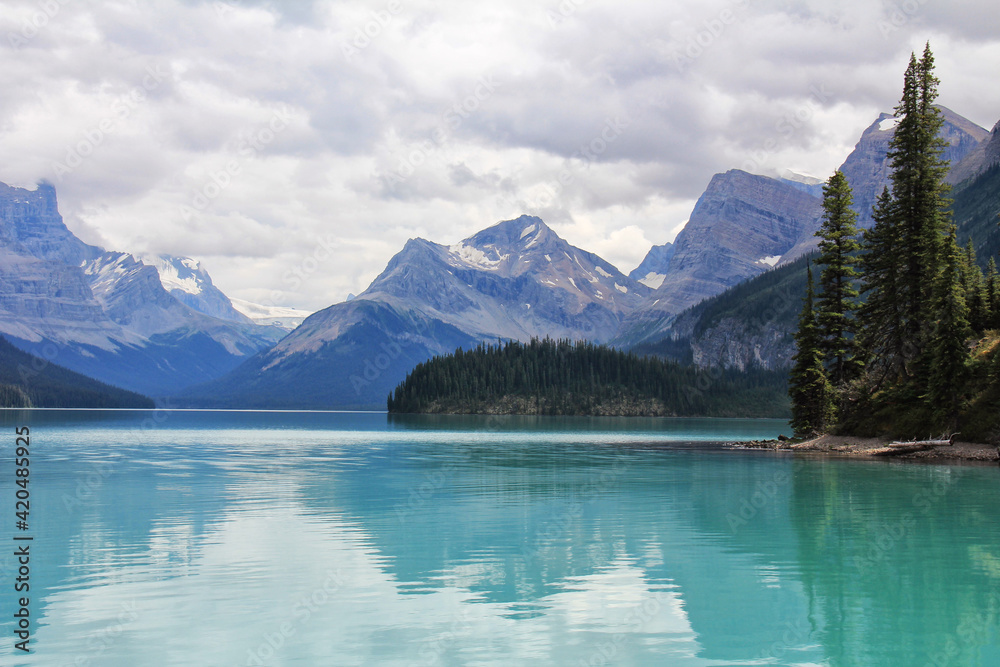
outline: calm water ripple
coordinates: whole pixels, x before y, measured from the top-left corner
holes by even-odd
[[[679,665],[816,665],[847,666],[1000,665],[1000,471],[997,467],[901,465],[722,450],[719,442],[774,436],[788,427],[777,421],[435,417],[395,417],[367,413],[141,412],[5,411],[0,474],[4,540],[13,533],[12,427],[32,426],[32,653],[24,656],[13,647],[13,549],[1,556],[2,664],[35,665]]]

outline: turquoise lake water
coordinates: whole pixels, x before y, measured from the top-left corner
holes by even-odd
[[[1000,467],[870,463],[723,449],[723,441],[772,437],[789,429],[780,421],[547,418],[399,417],[367,413],[133,412],[4,411],[0,441],[0,572],[0,664],[59,666],[212,665],[817,665],[898,666],[1000,665]],[[30,573],[31,655],[15,650],[14,535],[32,535]],[[26,533],[15,529],[14,427],[31,427],[30,527]]]

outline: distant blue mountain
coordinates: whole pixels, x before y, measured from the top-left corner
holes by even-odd
[[[227,376],[183,393],[178,399],[193,405],[384,408],[387,395],[418,362],[484,341],[551,336],[605,341],[615,334],[623,318],[639,306],[651,291],[600,257],[569,245],[537,217],[525,216],[494,225],[452,246],[412,238],[360,296],[314,314],[272,349],[258,355]]]
[[[226,373],[257,352],[275,343],[285,332],[277,328],[212,317],[181,303],[164,289],[157,270],[124,253],[108,252],[80,241],[65,226],[58,212],[55,189],[44,183],[33,191],[0,184],[0,334],[19,348],[106,383],[152,396],[161,396]]]

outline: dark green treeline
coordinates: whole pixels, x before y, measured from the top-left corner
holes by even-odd
[[[389,412],[412,413],[464,413],[572,415],[778,417],[787,416],[788,406],[786,376],[779,372],[710,369],[702,370],[653,357],[645,357],[592,343],[535,339],[528,343],[512,342],[487,344],[429,360],[415,367],[387,399]]]

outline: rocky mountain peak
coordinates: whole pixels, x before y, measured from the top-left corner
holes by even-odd
[[[1000,121],[998,121],[989,134],[957,164],[953,164],[947,179],[949,184],[956,185],[970,178],[977,176],[994,165],[1000,163]]]
[[[643,308],[628,316],[615,342],[627,344],[654,339],[662,335],[674,317],[685,309],[734,285],[792,259],[803,250],[797,247],[802,239],[812,240],[820,220],[821,200],[795,185],[776,179],[735,169],[714,176],[695,206],[688,223],[675,239],[675,247],[663,277]]]
[[[500,222],[479,232],[463,241],[467,245],[483,248],[489,246],[496,247],[502,249],[519,250],[532,247],[542,240],[555,235],[547,225],[538,217],[527,215],[523,215],[517,218]]]
[[[21,253],[45,260],[53,260],[75,265],[99,256],[103,250],[84,243],[70,232],[58,211],[55,188],[50,183],[42,182],[33,191],[0,183],[0,244]]]
[[[163,288],[179,301],[201,313],[228,321],[250,324],[253,320],[235,308],[229,298],[213,284],[212,278],[200,262],[192,258],[147,254],[139,257],[142,263],[154,267],[157,271]]]
[[[661,285],[665,277],[676,248],[673,243],[668,242],[662,245],[653,245],[643,260],[628,276],[654,290]]]
[[[872,207],[885,186],[890,184],[891,167],[887,153],[898,122],[892,113],[882,113],[863,133],[855,148],[840,168],[852,187],[854,200],[854,209],[858,214],[858,225],[862,228],[869,228],[873,222],[871,215]],[[977,148],[989,133],[974,123],[943,106],[938,106],[944,123],[939,134],[948,144],[942,157],[955,165]]]

